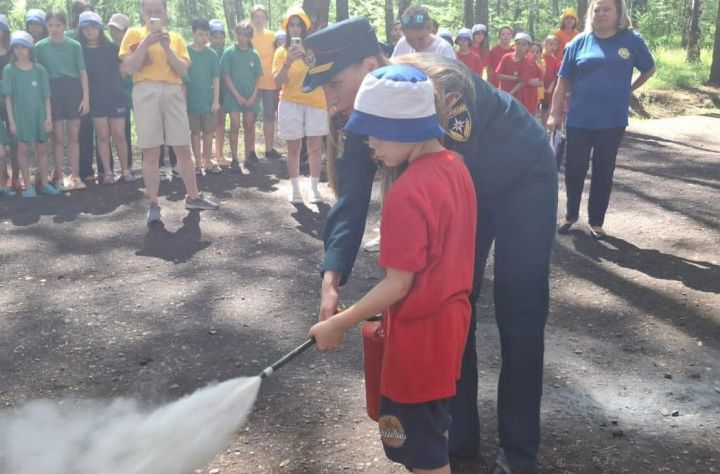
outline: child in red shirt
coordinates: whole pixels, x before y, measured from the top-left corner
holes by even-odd
[[[499,64],[503,57],[508,54],[514,52],[514,48],[510,45],[513,35],[513,30],[509,26],[505,26],[500,29],[499,34],[500,43],[492,48],[489,52],[489,58],[488,81],[497,88],[499,88],[499,79],[497,78],[496,71]]]
[[[365,77],[356,97],[354,109],[346,125],[346,130],[369,137],[369,144],[385,167],[408,166],[390,189],[383,204],[380,252],[380,265],[387,270],[385,278],[353,306],[313,326],[309,331],[319,350],[328,350],[341,345],[345,331],[385,309],[383,322],[385,338],[380,389],[381,396],[379,426],[386,455],[411,471],[428,470],[450,474],[447,433],[450,426],[449,399],[455,394],[471,313],[468,297],[472,287],[477,208],[474,187],[466,167],[458,156],[443,148],[438,140],[444,135],[436,114],[432,84],[423,72],[407,65],[393,65],[377,69]]]
[[[472,43],[470,50],[476,53],[481,60],[483,73],[480,74],[481,79],[489,65],[489,51],[487,47],[487,29],[486,25],[480,24],[476,24],[471,28]]]
[[[480,58],[471,48],[472,37],[471,34],[471,30],[467,28],[461,28],[456,37],[455,42],[459,48],[456,54],[456,58],[464,64],[478,76],[482,77],[484,65]]]
[[[558,39],[553,35],[548,35],[544,42],[543,59],[545,67],[544,78],[544,91],[543,98],[540,103],[540,107],[542,114],[542,124],[546,124],[555,87],[557,83],[557,76],[560,66],[560,60],[556,58],[555,54],[558,47]]]
[[[539,102],[543,96],[543,88],[544,66],[542,62],[542,45],[538,42],[532,42],[530,46],[528,55],[525,57],[528,64],[528,79],[520,95],[520,100],[533,117],[537,115]]]
[[[513,53],[509,53],[503,56],[495,71],[498,82],[498,88],[520,99],[518,95],[529,79],[530,70],[530,66],[525,57],[529,49],[531,39],[530,35],[523,33],[518,33],[515,37],[515,48]]]

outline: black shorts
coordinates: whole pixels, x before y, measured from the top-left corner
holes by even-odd
[[[125,118],[127,113],[126,103],[123,101],[116,101],[105,99],[96,99],[90,101],[90,116],[93,118]]]
[[[82,87],[79,79],[64,76],[62,77],[50,80],[52,117],[53,122],[64,120],[79,120],[81,117],[79,109],[82,99]]]
[[[451,418],[449,412],[449,399],[436,400],[417,404],[406,404],[396,403],[385,397],[381,397],[379,422],[378,422],[380,434],[386,456],[391,460],[404,465],[408,470],[417,469],[438,469],[449,463],[447,434],[451,423]]]

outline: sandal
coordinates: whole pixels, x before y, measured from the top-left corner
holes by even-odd
[[[222,173],[222,170],[219,165],[215,164],[208,168],[206,168],[206,173],[213,174],[218,174]]]
[[[116,178],[113,172],[108,172],[103,174],[102,184],[107,185],[112,185],[116,183]]]
[[[136,179],[130,170],[124,172],[122,178],[123,182],[127,183],[131,183],[135,182]]]

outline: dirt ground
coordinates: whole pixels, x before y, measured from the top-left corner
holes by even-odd
[[[162,182],[164,227],[146,228],[142,183],[75,192],[60,198],[0,199],[0,408],[9,409],[31,399],[136,397],[149,404],[173,400],[213,381],[254,374],[303,341],[316,316],[319,286],[317,266],[322,254],[321,229],[330,205],[290,206],[283,162],[262,162],[257,172],[241,176],[229,173],[201,178],[200,187],[221,201],[221,211],[199,213],[182,210],[182,187],[176,182]],[[706,116],[639,122],[632,125],[621,149],[606,229],[614,236],[603,243],[590,240],[584,224],[556,240],[551,277],[551,309],[547,328],[540,473],[720,472],[720,142],[720,116]],[[405,473],[384,458],[375,425],[365,416],[360,336],[355,329],[339,351],[322,354],[310,350],[263,383],[252,417],[231,445],[198,473]],[[500,362],[498,338],[492,307],[492,273],[490,269],[479,305],[478,342],[483,456],[491,460],[496,454],[496,386]],[[381,278],[375,254],[361,252],[342,300],[352,302]],[[374,202],[367,237],[373,237],[379,206]],[[565,204],[561,185],[560,213]]]

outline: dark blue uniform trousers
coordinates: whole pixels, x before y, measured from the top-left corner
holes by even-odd
[[[494,280],[494,301],[501,346],[502,364],[498,388],[498,404],[497,408],[500,446],[512,467],[529,468],[535,464],[540,438],[540,404],[542,392],[544,341],[544,329],[547,318],[549,301],[549,263],[555,232],[557,205],[557,176],[554,161],[542,159],[534,168],[507,191],[488,199],[478,196],[477,240],[473,291],[471,295],[472,311],[471,326],[463,358],[461,378],[458,382],[456,395],[451,401],[452,424],[449,435],[449,449],[451,456],[472,457],[479,455],[479,424],[477,406],[476,301],[480,291],[487,259],[491,245],[495,241]]]

